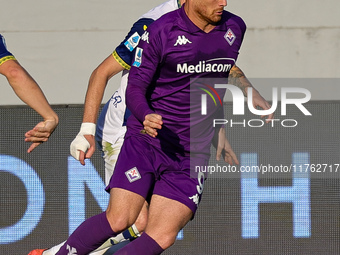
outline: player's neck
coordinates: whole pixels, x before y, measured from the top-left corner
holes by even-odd
[[[184,7],[185,12],[189,19],[199,28],[203,31],[207,33],[208,33],[216,27],[217,26],[210,23],[199,15],[199,14],[192,9],[189,4],[185,4]]]

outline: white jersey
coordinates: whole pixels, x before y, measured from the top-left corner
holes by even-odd
[[[175,10],[179,8],[180,6],[180,4],[178,0],[169,0],[152,9],[140,17],[140,19],[145,18],[156,20],[162,16],[167,13]]]
[[[106,141],[112,144],[114,144],[119,138],[125,134],[126,130],[126,124],[125,126],[126,116],[125,93],[127,84],[127,80],[129,71],[124,69],[121,79],[121,84],[104,107],[100,116],[97,126],[96,137],[99,135],[98,131],[102,129],[102,140]],[[105,117],[102,120],[101,117]]]
[[[96,139],[101,147],[103,141],[113,144],[121,137],[125,135],[126,129],[126,121],[130,113],[128,109],[126,109],[125,98],[125,93],[129,71],[134,54],[134,50],[137,46],[140,39],[149,25],[163,15],[179,8],[180,6],[178,0],[169,0],[152,9],[148,12],[140,17],[138,21],[133,26],[124,40],[115,50],[112,55],[126,70],[123,71],[120,87],[115,92],[110,99],[105,105],[100,115],[97,124]]]

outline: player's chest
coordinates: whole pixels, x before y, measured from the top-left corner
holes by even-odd
[[[196,33],[192,34],[179,31],[168,36],[164,53],[163,60],[170,68],[177,72],[183,72],[188,73],[207,71],[221,71],[228,67],[224,65],[234,65],[238,54],[238,49],[234,43],[237,37],[233,34],[228,36],[228,31],[215,31],[207,34],[203,33]],[[229,36],[234,36],[231,42]]]

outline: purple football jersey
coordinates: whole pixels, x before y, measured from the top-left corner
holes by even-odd
[[[202,79],[206,80],[221,79],[227,83],[227,78],[230,70],[236,61],[246,28],[245,24],[241,18],[224,10],[221,22],[211,31],[207,33],[198,28],[187,16],[183,8],[165,15],[153,23],[144,34],[137,49],[130,73],[126,94],[127,107],[133,112],[127,123],[128,130],[126,136],[139,135],[143,127],[142,123],[146,115],[152,113],[160,114],[163,119],[163,125],[156,138],[148,137],[149,143],[167,151],[186,155],[190,153],[198,153],[209,154],[211,141],[214,134],[214,129],[212,125],[212,118],[216,118],[217,114],[221,114],[217,107],[206,115],[195,119],[191,117],[192,106],[190,98],[193,83],[198,83],[198,88]],[[216,93],[223,99],[225,89],[216,89]],[[192,127],[198,127],[194,137],[192,133]],[[213,83],[207,85],[213,88]]]

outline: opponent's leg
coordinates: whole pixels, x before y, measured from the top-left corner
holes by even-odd
[[[28,255],[55,255],[63,245],[65,242],[65,241],[48,249],[36,249],[31,251]]]
[[[137,229],[134,224],[126,230],[119,234],[115,237],[110,238],[104,243],[99,247],[97,249],[90,253],[90,255],[101,255],[105,253],[108,249],[114,245],[115,246],[122,242],[128,242],[131,240],[133,240],[140,236],[140,235]]]
[[[46,249],[37,249],[30,251],[28,255],[42,255],[43,253]]]

